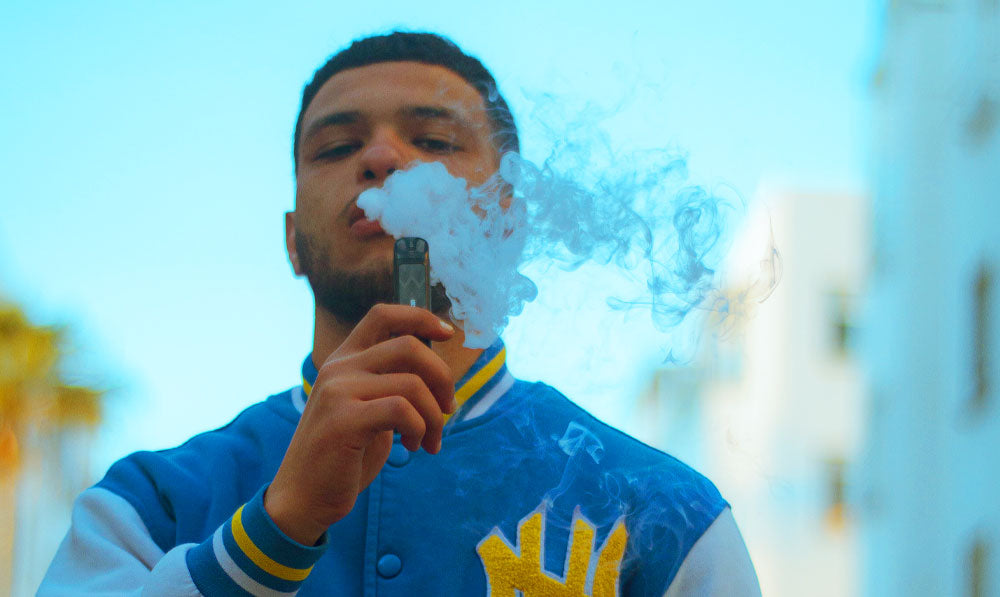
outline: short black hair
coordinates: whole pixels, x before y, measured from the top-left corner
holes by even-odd
[[[318,91],[328,80],[341,71],[379,63],[408,61],[443,66],[460,76],[478,91],[483,100],[493,135],[493,142],[500,155],[510,151],[519,152],[519,139],[514,119],[506,102],[499,92],[495,79],[479,60],[466,54],[451,40],[433,33],[395,31],[389,34],[368,37],[354,41],[350,46],[334,55],[314,73],[313,79],[304,87],[301,105],[295,127],[293,145],[293,158],[296,170],[298,165],[298,154],[304,114]]]

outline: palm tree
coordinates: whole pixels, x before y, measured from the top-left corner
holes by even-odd
[[[67,438],[78,436],[80,431],[92,432],[100,421],[102,390],[64,383],[62,362],[65,358],[64,329],[32,325],[21,310],[14,305],[0,303],[0,596],[13,589],[14,550],[25,546],[15,544],[18,538],[31,537],[30,533],[18,532],[18,487],[28,477],[51,479],[53,472],[57,479],[47,489],[67,496],[66,505],[81,488],[69,486],[65,479],[79,476],[66,474],[70,465],[65,461],[63,446]]]

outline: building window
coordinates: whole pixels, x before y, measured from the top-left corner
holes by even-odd
[[[844,357],[848,355],[852,347],[856,330],[853,319],[854,305],[854,296],[843,290],[830,292],[828,296],[830,346],[833,353],[838,357]]]
[[[991,379],[993,364],[993,357],[991,343],[994,276],[990,267],[984,263],[978,269],[973,286],[973,360],[972,364],[973,386],[971,405],[974,410],[981,411],[987,407],[994,380]]]
[[[990,546],[982,536],[977,536],[974,540],[966,555],[967,560],[964,568],[967,572],[966,579],[966,589],[965,594],[969,597],[988,597],[991,578],[990,562],[991,552]]]
[[[995,99],[984,93],[977,100],[965,124],[967,134],[975,143],[986,143],[991,138],[1000,118],[1000,106]]]
[[[844,527],[847,518],[846,505],[847,484],[846,475],[846,460],[840,457],[836,457],[826,460],[826,514],[827,522],[833,527],[839,529]]]

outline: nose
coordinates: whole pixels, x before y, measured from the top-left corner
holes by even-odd
[[[390,175],[406,163],[405,149],[403,144],[397,136],[389,132],[379,130],[370,140],[363,150],[359,164],[359,181],[363,182],[368,181],[382,182]]]

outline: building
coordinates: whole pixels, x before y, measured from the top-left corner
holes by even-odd
[[[1000,490],[1000,387],[998,278],[1000,263],[1000,6],[999,0],[893,1],[886,8],[879,62],[873,81],[872,154],[874,259],[869,300],[866,310],[864,352],[872,387],[860,499],[864,538],[864,596],[1000,597],[1000,509],[996,497]]]
[[[730,502],[756,566],[764,595],[771,597],[840,597],[857,594],[860,585],[857,519],[849,501],[850,479],[859,462],[866,388],[854,347],[854,322],[867,271],[867,200],[860,196],[762,190],[756,203],[768,206],[769,215],[761,212],[731,252],[734,258],[756,264],[757,259],[746,259],[768,246],[770,229],[782,263],[781,281],[765,302],[740,305],[725,326],[709,325],[700,356],[688,366],[663,368],[635,410],[642,415],[640,438],[681,458],[713,479]]]

